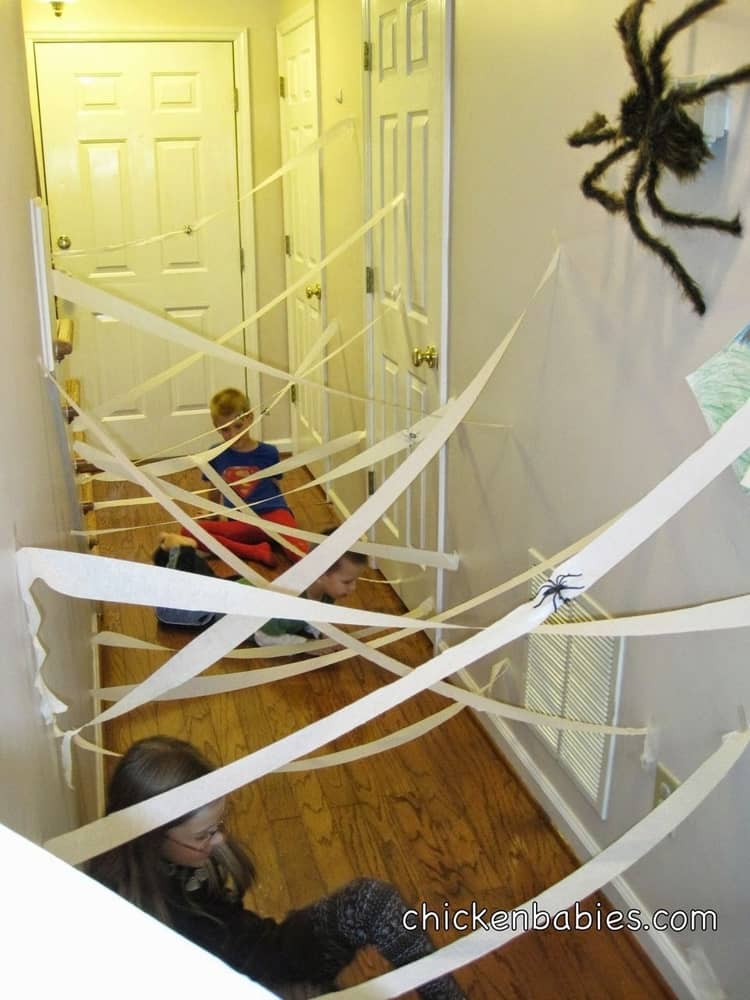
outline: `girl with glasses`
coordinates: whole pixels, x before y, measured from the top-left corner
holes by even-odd
[[[435,950],[422,930],[407,930],[402,921],[407,908],[394,886],[376,879],[360,878],[305,908],[291,912],[281,923],[243,908],[242,897],[255,878],[254,866],[242,847],[223,829],[224,797],[89,861],[88,873],[117,893],[280,996],[290,998],[313,997],[336,989],[335,979],[361,948],[372,945],[394,966],[404,965]],[[106,812],[115,812],[209,773],[215,768],[189,742],[158,736],[135,742],[118,763],[108,787]],[[425,1000],[463,1000],[463,995],[452,977],[443,977],[421,987],[417,992]]]

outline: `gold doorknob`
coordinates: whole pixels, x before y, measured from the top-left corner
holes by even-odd
[[[305,293],[307,298],[310,299],[314,296],[316,296],[320,302],[322,291],[320,283],[316,283],[305,286]]]
[[[429,368],[436,368],[438,363],[438,351],[434,345],[430,345],[424,349],[414,348],[412,352],[412,360],[415,367],[419,367],[423,362],[427,364]]]
[[[70,248],[72,242],[69,236],[65,235],[60,235],[57,240],[57,244],[58,248],[62,250],[66,250]]]

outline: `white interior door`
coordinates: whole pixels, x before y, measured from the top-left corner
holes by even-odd
[[[241,321],[243,313],[237,180],[233,54],[231,42],[55,42],[35,44],[44,167],[53,246],[67,238],[73,251],[135,241],[178,229],[185,232],[143,246],[56,260],[59,267],[170,316],[206,336],[217,337]],[[133,456],[183,452],[182,441],[208,429],[207,402],[214,392],[227,385],[245,388],[244,369],[204,359],[170,381],[108,415],[111,427]],[[185,357],[185,351],[102,316],[94,318],[82,311],[77,317],[76,344],[68,372],[81,378],[83,399],[89,408],[97,407]],[[195,232],[190,224],[219,210],[220,216]],[[229,346],[245,349],[241,334]]]
[[[372,207],[375,212],[403,191],[407,197],[407,214],[396,210],[373,233],[374,310],[381,320],[375,325],[372,382],[375,400],[372,427],[374,441],[409,428],[425,414],[437,408],[441,399],[441,356],[444,352],[443,247],[446,224],[444,206],[444,158],[445,16],[443,0],[370,0]],[[420,548],[436,549],[438,540],[439,492],[442,486],[436,458],[379,522],[378,541]],[[396,587],[410,608],[435,591],[434,570],[420,574],[387,564],[381,568],[392,579],[406,578]],[[381,464],[375,473],[378,484],[404,459],[402,454]],[[428,347],[435,350],[434,366],[414,362],[414,349],[427,353]]]
[[[315,9],[310,5],[277,26],[277,33],[280,80],[280,116],[283,160],[287,161],[317,139],[319,134]],[[318,265],[321,259],[322,238],[321,201],[319,156],[312,154],[284,177],[284,222],[286,246],[286,276],[289,285]],[[324,308],[324,276],[319,272],[287,300],[290,370],[294,371],[321,333]],[[292,411],[293,450],[298,451],[322,442],[327,436],[327,410],[325,393],[309,386],[298,384],[295,389]],[[324,369],[320,368],[312,377],[316,382],[324,383]]]

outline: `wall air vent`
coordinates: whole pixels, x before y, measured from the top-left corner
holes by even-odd
[[[607,724],[617,724],[619,707],[620,682],[625,640],[617,637],[553,636],[530,634],[527,638],[527,665],[525,681],[525,706],[532,710],[579,720]],[[615,736],[554,730],[548,727],[532,727],[539,738],[596,809],[602,819],[606,819],[615,746]],[[581,595],[548,617],[546,624],[589,621],[612,616],[586,595]],[[533,598],[550,575],[545,571],[530,581],[530,593]],[[533,549],[528,549],[532,568],[545,558]]]

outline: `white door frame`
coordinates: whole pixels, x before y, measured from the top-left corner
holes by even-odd
[[[281,35],[292,31],[309,20],[313,19],[316,42],[316,62],[315,66],[318,131],[320,136],[322,113],[320,87],[320,42],[318,28],[318,15],[316,2],[311,2],[277,23],[275,27],[278,53]],[[323,259],[326,253],[324,203],[322,184],[322,177],[319,171],[319,259]],[[325,330],[328,324],[327,316],[326,269],[322,269],[318,275],[322,290],[319,308],[321,332]],[[328,394],[324,392],[322,404],[322,432],[324,440],[330,439],[330,411]],[[297,416],[293,404],[290,404],[290,430],[293,451],[298,439]],[[289,309],[291,305],[291,298],[287,298],[287,334],[288,358],[295,357],[294,348],[291,342],[292,332],[289,322]],[[283,142],[283,110],[280,98],[279,107],[280,138]],[[322,367],[322,383],[327,384],[328,372],[327,364]],[[286,204],[284,201],[281,208],[284,215],[284,231],[289,232],[286,223]],[[326,459],[324,469],[329,470],[331,466],[331,459]],[[323,489],[328,496],[328,488],[324,483]],[[285,274],[287,261],[285,257]]]
[[[451,176],[453,32],[454,0],[438,0],[444,28],[443,107],[444,126],[442,156],[443,177],[442,200],[442,240],[440,250],[440,269],[441,293],[438,348],[439,358],[437,381],[438,385],[439,404],[444,405],[448,398],[449,344],[450,212]],[[365,218],[371,217],[373,210],[372,187],[371,102],[371,74],[363,71],[363,169]],[[447,445],[441,448],[438,455],[437,551],[445,550],[446,507]],[[365,354],[368,394],[373,400],[375,391],[374,337],[372,331],[368,337]],[[443,611],[445,595],[444,569],[437,569],[436,574],[436,610]],[[362,33],[365,42],[370,42],[370,0],[362,0]],[[365,259],[368,266],[373,267],[372,230],[365,237]],[[368,441],[372,444],[374,427],[374,404],[370,403],[367,408]],[[365,322],[371,322],[374,315],[373,297],[365,294]],[[435,645],[440,640],[440,631],[435,634]]]
[[[239,198],[253,188],[252,157],[252,107],[251,102],[248,33],[246,29],[227,28],[220,30],[171,31],[167,30],[108,32],[54,32],[34,31],[25,33],[33,134],[42,198],[47,203],[46,179],[43,168],[43,156],[36,72],[36,45],[40,43],[97,42],[200,42],[221,41],[233,43],[234,83],[237,96],[237,112],[235,116]],[[244,267],[241,273],[243,308],[243,319],[257,311],[256,250],[254,199],[245,197],[239,204],[240,243],[244,251]],[[249,356],[259,357],[257,324],[252,324],[245,332],[245,350]],[[250,399],[260,399],[260,378],[254,371],[247,371]],[[262,432],[259,424],[258,435]]]

